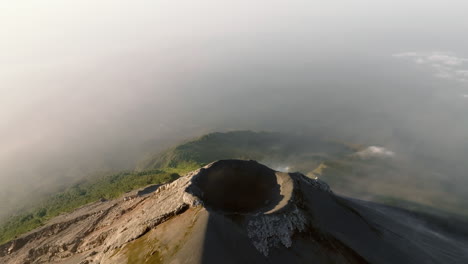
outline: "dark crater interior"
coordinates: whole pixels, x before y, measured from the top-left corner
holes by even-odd
[[[215,163],[210,167],[201,171],[192,184],[201,192],[199,196],[207,208],[218,211],[236,213],[253,213],[262,211],[266,211],[274,207],[281,199],[280,190],[280,186],[277,182],[275,171],[254,161],[230,160],[223,160]]]

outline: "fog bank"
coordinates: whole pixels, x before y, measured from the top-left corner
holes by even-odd
[[[0,140],[0,217],[24,200],[67,184],[98,170],[113,170],[129,168],[147,152],[154,152],[188,138],[208,132],[243,129],[281,131],[308,134],[318,133],[367,145],[378,145],[419,160],[444,172],[445,177],[464,184],[468,151],[467,92],[468,46],[466,10],[468,5],[460,1],[394,1],[384,4],[373,1],[356,1],[344,4],[337,1],[203,1],[195,3],[188,1],[63,1],[53,0],[34,2],[19,0],[0,4]]]

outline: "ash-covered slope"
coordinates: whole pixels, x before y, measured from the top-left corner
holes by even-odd
[[[136,192],[124,198],[92,204],[60,217],[47,225],[0,247],[0,262],[7,263],[240,263],[468,263],[468,230],[461,224],[442,225],[439,219],[414,214],[410,212],[377,204],[335,196],[323,181],[310,179],[299,173],[284,173],[275,171],[254,161],[222,160],[195,171],[169,184],[163,185],[152,193]]]

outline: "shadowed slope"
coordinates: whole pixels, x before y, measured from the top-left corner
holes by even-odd
[[[455,264],[468,263],[468,233],[461,222],[442,226],[440,221],[428,215],[418,215],[405,210],[342,197],[335,195],[325,183],[317,179],[311,179],[299,173],[285,173],[277,172],[254,161],[222,160],[208,165],[190,173],[169,184],[162,185],[152,192],[155,187],[134,192],[123,198],[89,205],[70,214],[59,217],[48,225],[4,245],[0,246],[0,262],[5,263],[63,263],[98,262],[102,264],[115,263],[326,263],[389,263],[428,263]]]

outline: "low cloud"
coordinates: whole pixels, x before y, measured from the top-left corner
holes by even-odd
[[[277,171],[284,172],[288,172],[290,171],[290,167],[288,166],[279,166],[272,168]]]
[[[394,54],[393,57],[399,58],[408,59],[417,64],[424,65],[430,67],[434,71],[434,75],[439,78],[445,79],[454,80],[459,82],[468,83],[468,58],[459,57],[450,52],[406,52],[402,53]]]
[[[389,158],[395,156],[395,153],[383,147],[377,146],[370,146],[360,151],[355,154],[357,156],[364,159],[375,158]]]

